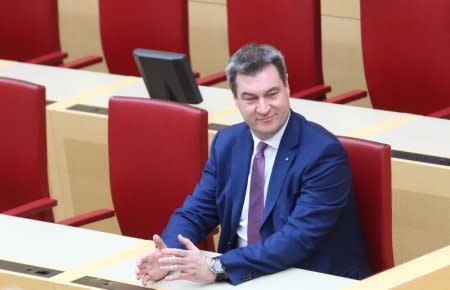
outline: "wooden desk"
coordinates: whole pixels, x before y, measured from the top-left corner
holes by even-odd
[[[28,265],[18,269],[29,269],[24,273],[18,273],[13,271],[5,270],[4,263],[0,263],[0,289],[15,289],[19,286],[26,288],[35,283],[45,288],[50,289],[49,279],[69,273],[84,273],[85,269],[95,270],[119,257],[142,252],[152,245],[149,241],[102,232],[21,218],[13,217],[0,214],[0,231],[1,235],[0,260]],[[42,289],[34,286],[30,289]]]
[[[289,290],[293,289],[304,290],[313,290],[340,289],[354,284],[356,280],[309,271],[295,268],[284,271],[274,274],[265,276],[234,286],[226,282],[205,284],[186,281],[161,282],[149,284],[148,287],[159,289],[182,290],[194,290],[198,289],[213,290],[243,289],[254,290],[266,289]],[[114,281],[134,285],[139,285],[131,270],[135,264],[135,258],[128,258],[114,265],[107,267],[89,275],[109,281]]]
[[[134,267],[137,256],[154,247],[152,242],[113,234],[8,216],[0,214],[0,232],[2,236],[2,246],[0,250],[0,260],[8,262],[16,262],[28,265],[26,273],[20,273],[15,269],[4,268],[5,263],[0,263],[0,289],[51,290],[90,290],[99,289],[75,282],[88,276],[103,284],[100,288],[128,290],[149,289],[141,287],[134,275]],[[166,282],[162,281],[148,286],[155,289],[182,290],[193,290],[200,289],[211,290],[246,289],[250,290],[261,289],[338,290],[389,290],[448,289],[448,279],[450,271],[450,246],[448,246],[381,273],[360,281],[299,269],[290,269],[274,274],[261,277],[236,286],[225,283],[202,284],[185,281]],[[55,273],[45,274],[46,269]],[[41,270],[41,274],[34,273]]]
[[[425,289],[442,290],[446,290],[450,289],[450,245],[425,255],[366,279],[352,284],[343,290],[421,290]]]
[[[292,99],[291,107],[309,119],[322,125],[337,135],[352,136],[390,144],[394,150],[392,159],[393,179],[393,201],[394,251],[397,264],[427,253],[450,243],[450,122],[445,120],[365,108]],[[107,150],[107,105],[109,97],[114,95],[148,97],[143,81],[138,78],[96,73],[92,77],[101,79],[99,86],[92,85],[91,76],[85,81],[85,71],[70,71],[71,81],[84,89],[76,90],[68,97],[47,107],[47,122],[49,170],[51,193],[61,203],[55,210],[56,219],[63,218],[101,207],[112,207],[109,185],[109,174]],[[197,106],[208,110],[210,123],[225,125],[234,124],[242,120],[233,103],[230,91],[218,88],[200,87],[205,101]],[[66,69],[57,69],[27,64],[20,64],[20,70],[8,74],[12,77],[16,74],[24,76],[21,71],[27,71],[26,78],[31,81],[43,79],[48,88],[48,92],[67,93],[61,84],[67,82]],[[119,232],[114,218],[112,223],[96,227],[113,232]],[[0,62],[0,76],[13,67],[13,65]],[[210,130],[210,137],[214,135],[216,131]]]
[[[46,87],[46,92],[47,100],[51,102],[55,102],[67,100],[73,97],[83,97],[81,96],[92,97],[84,94],[97,90],[125,78],[124,76],[79,70],[61,68],[52,66],[36,65],[32,65],[25,63],[10,61],[0,60],[0,76],[24,80],[40,84]]]
[[[72,282],[83,277],[90,276],[108,280],[111,285],[118,282],[136,286],[140,286],[134,275],[134,267],[137,256],[154,247],[153,242],[90,230],[7,216],[0,214],[0,232],[2,236],[2,247],[0,247],[0,259],[10,262],[17,262],[30,265],[28,273],[18,273],[13,270],[3,269],[0,262],[0,289],[33,289],[56,290],[95,289]],[[355,280],[298,269],[291,269],[279,273],[253,280],[236,287],[226,283],[199,284],[187,281],[163,282],[151,285],[155,289],[213,289],[292,289],[292,285],[298,285],[295,289],[310,290],[320,289],[337,290],[352,284]],[[44,268],[62,271],[52,276],[36,275],[34,272]],[[139,287],[135,289],[146,289]]]

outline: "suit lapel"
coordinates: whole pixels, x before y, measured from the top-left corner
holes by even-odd
[[[288,124],[281,140],[272,170],[266,200],[262,224],[262,226],[270,214],[278,198],[288,170],[295,158],[300,137],[300,118],[294,113],[292,111]]]
[[[231,159],[232,164],[231,175],[232,184],[231,187],[231,193],[233,201],[232,210],[232,229],[234,233],[237,229],[241,215],[244,202],[250,163],[253,150],[253,140],[247,126],[242,135],[233,147]]]

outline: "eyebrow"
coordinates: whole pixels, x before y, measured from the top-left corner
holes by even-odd
[[[258,94],[256,94],[249,92],[244,91],[244,92],[241,93],[240,96],[243,97],[247,96],[252,97],[258,97]],[[270,88],[264,92],[264,95],[271,93],[271,92],[280,90],[279,86],[275,86]]]

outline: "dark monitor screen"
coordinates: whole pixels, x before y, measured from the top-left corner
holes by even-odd
[[[184,103],[197,104],[202,102],[202,97],[190,66],[184,54],[171,52],[145,49],[138,48],[132,51],[138,68],[151,98],[164,99]]]

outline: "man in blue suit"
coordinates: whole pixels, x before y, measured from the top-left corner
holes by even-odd
[[[157,234],[153,237],[157,248],[143,255],[137,262],[136,275],[146,285],[148,281],[163,279],[169,280],[184,279],[205,282],[227,280],[235,285],[263,275],[294,267],[359,279],[371,274],[359,222],[358,213],[347,156],[343,148],[335,136],[319,125],[308,121],[302,116],[290,110],[288,77],[282,54],[272,46],[252,44],[243,47],[232,56],[227,67],[227,77],[234,96],[234,101],[245,122],[231,126],[218,132],[211,146],[210,156],[202,173],[202,177],[192,194],[187,197],[182,207],[174,212],[161,238]],[[215,258],[206,257],[195,245],[219,224],[221,228],[218,250],[222,255]],[[253,171],[260,171],[264,181],[260,182],[263,195],[263,208],[257,220],[257,232],[249,230],[255,228],[253,215],[256,211],[253,201]],[[262,151],[263,169],[255,169],[256,163],[262,164],[254,158],[259,143],[264,143]]]

